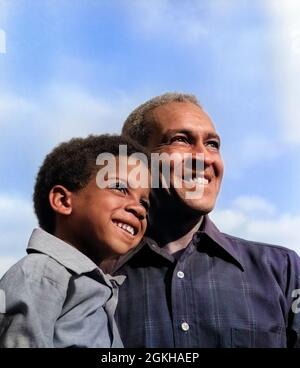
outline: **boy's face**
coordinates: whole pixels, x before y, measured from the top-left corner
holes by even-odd
[[[149,205],[150,182],[147,188],[138,187],[133,188],[125,173],[117,171],[111,178],[109,187],[102,189],[99,188],[96,182],[96,177],[90,180],[87,186],[77,192],[72,193],[72,213],[69,217],[69,229],[72,233],[71,243],[98,264],[103,260],[112,256],[124,254],[139,244],[146,230],[147,222],[147,213]],[[150,175],[147,167],[141,163],[141,175],[147,175],[150,181]],[[129,179],[130,173],[137,165],[126,165]],[[117,158],[117,167],[119,166]]]

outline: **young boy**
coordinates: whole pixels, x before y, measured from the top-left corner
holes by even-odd
[[[96,165],[96,158],[101,153],[113,154],[120,167],[119,145],[127,145],[127,156],[141,151],[141,148],[119,136],[102,136],[90,136],[85,139],[74,139],[55,148],[46,158],[37,176],[34,193],[34,205],[40,228],[33,231],[27,249],[28,255],[12,267],[4,276],[0,282],[0,289],[5,297],[5,311],[0,311],[0,347],[123,347],[114,319],[114,315],[117,303],[118,287],[124,280],[123,276],[114,277],[104,274],[98,265],[113,256],[124,254],[139,244],[146,230],[149,189],[130,184],[128,175],[135,165],[127,165],[127,174],[121,170],[109,177],[109,187],[100,188],[96,180],[100,167]],[[144,171],[140,175],[149,174],[147,163],[140,165]]]

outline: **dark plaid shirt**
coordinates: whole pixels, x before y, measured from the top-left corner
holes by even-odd
[[[150,348],[169,347],[275,347],[300,346],[300,261],[295,252],[285,248],[244,240],[221,233],[206,216],[202,230],[195,233],[192,240],[177,262],[153,241],[148,239],[130,254],[121,259],[115,270],[115,274],[127,275],[126,279],[120,290],[117,312],[117,322],[125,347],[146,347]]]

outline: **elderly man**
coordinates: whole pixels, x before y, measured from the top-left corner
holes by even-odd
[[[223,164],[220,151],[220,139],[211,120],[193,95],[168,93],[147,101],[130,114],[123,127],[123,134],[141,143],[151,152],[163,153],[184,155],[189,152],[196,161],[196,154],[203,153],[203,173],[193,178],[195,184],[203,187],[203,195],[188,199],[187,192],[191,190],[183,180],[182,186],[175,186],[172,177],[172,164],[170,188],[154,189],[150,218],[149,237],[133,252],[119,261],[115,269],[115,274],[124,274],[127,278],[121,289],[117,313],[117,320],[125,347],[147,347],[151,348],[170,347],[300,347],[300,329],[300,264],[298,256],[291,250],[281,247],[244,240],[220,232],[208,217],[214,206],[221,184],[223,173]]]

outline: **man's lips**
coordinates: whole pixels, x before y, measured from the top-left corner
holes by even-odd
[[[207,178],[203,177],[199,177],[201,176],[198,177],[190,178],[187,180],[183,178],[184,181],[190,183],[192,183],[200,185],[205,185],[209,184],[209,180]]]
[[[208,185],[211,181],[213,177],[213,175],[207,172],[204,172],[204,174],[202,170],[202,172],[185,172],[182,178],[177,177],[177,180],[182,180],[182,181],[190,184],[203,185]]]

